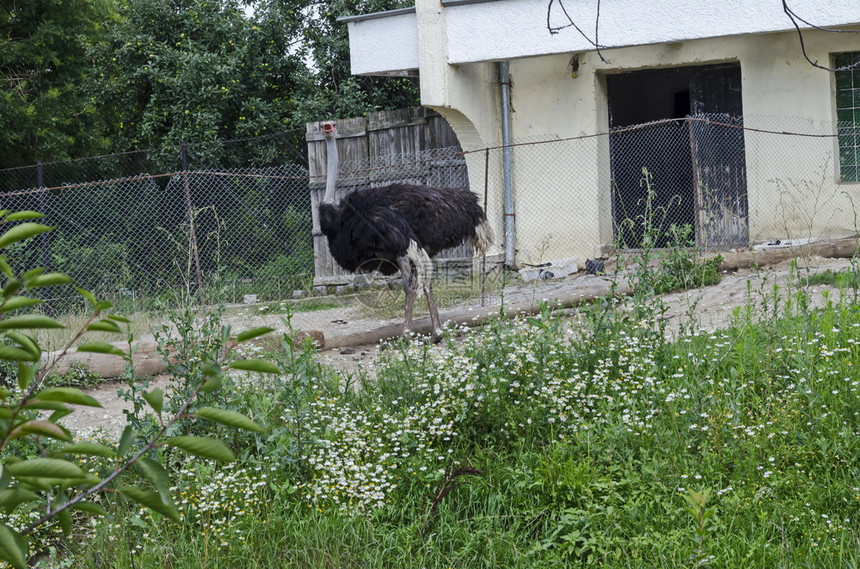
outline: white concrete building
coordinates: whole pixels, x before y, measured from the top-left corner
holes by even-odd
[[[489,211],[497,230],[498,251],[516,265],[572,256],[599,257],[622,237],[630,247],[643,237],[640,222],[647,210],[641,168],[651,171],[656,194],[651,213],[669,211],[674,221],[691,225],[698,244],[714,249],[743,246],[779,239],[835,237],[856,234],[860,205],[860,137],[854,129],[860,124],[860,69],[833,72],[815,67],[804,58],[798,33],[779,1],[604,0],[598,9],[598,0],[416,0],[414,8],[342,19],[349,25],[352,72],[367,75],[419,75],[422,102],[447,118],[465,150],[502,147],[507,124],[511,142],[509,180],[505,184],[503,152],[476,152],[467,156],[472,187],[480,193],[487,186]],[[860,33],[832,33],[799,22],[808,58],[827,68],[860,62]],[[790,0],[790,9],[812,25],[860,32],[858,0]],[[660,126],[606,136],[611,129],[666,119]],[[504,86],[510,85],[509,115],[503,112]],[[507,65],[511,82],[500,80]]]

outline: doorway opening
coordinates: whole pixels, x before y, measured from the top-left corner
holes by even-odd
[[[690,242],[709,248],[733,247],[748,242],[745,158],[742,124],[741,77],[738,63],[637,71],[606,76],[609,108],[610,156],[614,237],[621,248],[634,249],[644,246],[665,247],[672,242],[671,226],[690,227]]]

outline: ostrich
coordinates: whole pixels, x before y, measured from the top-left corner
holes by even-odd
[[[428,303],[434,338],[440,338],[442,325],[431,290],[432,257],[443,250],[470,241],[475,251],[485,253],[492,239],[492,232],[476,195],[467,188],[438,188],[420,185],[397,184],[359,189],[348,194],[338,203],[335,196],[338,163],[335,123],[329,122],[322,124],[327,149],[327,180],[325,194],[319,208],[320,228],[327,239],[331,255],[341,267],[350,272],[379,272],[388,276],[400,270],[406,303],[403,333],[411,331],[413,303],[418,290],[423,290]]]

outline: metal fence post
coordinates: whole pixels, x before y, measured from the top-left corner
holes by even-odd
[[[190,190],[187,143],[183,141],[181,144],[181,156],[184,188],[185,194],[187,215],[189,223],[189,247],[195,263],[196,280],[201,302],[205,304],[205,298],[202,273],[196,236],[195,232],[194,217]]]
[[[45,180],[44,165],[43,161],[38,160],[36,166],[36,170],[37,186],[40,190],[38,199],[39,207],[39,212],[44,215],[47,215],[46,208],[46,191],[43,189],[46,187]],[[42,234],[39,238],[39,243],[42,250],[42,265],[47,270],[50,259],[48,235]]]

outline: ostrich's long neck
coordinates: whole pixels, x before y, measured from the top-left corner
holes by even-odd
[[[327,154],[326,177],[326,187],[323,202],[329,204],[336,205],[336,187],[338,172],[338,153],[336,141],[336,131],[332,130],[324,133],[324,137],[326,142]]]

